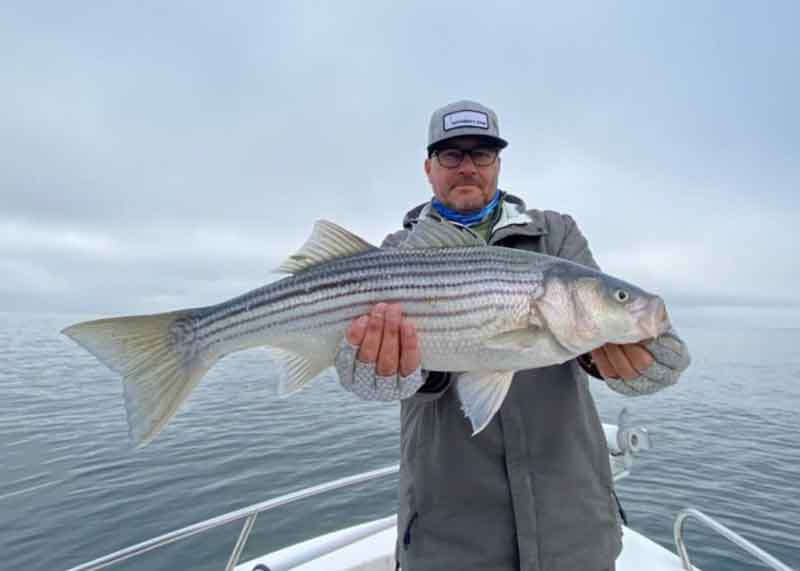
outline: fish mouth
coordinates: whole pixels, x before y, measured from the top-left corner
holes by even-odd
[[[653,339],[661,335],[670,329],[671,325],[663,300],[658,297],[653,297],[646,305],[641,312],[637,321],[641,330],[649,339]]]

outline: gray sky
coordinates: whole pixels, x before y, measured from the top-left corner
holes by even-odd
[[[434,108],[461,98],[476,99],[496,109],[508,147],[503,156],[500,185],[536,207],[571,213],[586,234],[597,259],[606,270],[666,296],[671,303],[799,304],[800,78],[799,2],[582,2],[570,3],[362,2],[11,2],[0,3],[0,311],[51,311],[114,314],[210,304],[278,278],[270,270],[304,241],[315,219],[326,217],[375,242],[398,227],[404,211],[431,196],[422,168],[428,118]]]

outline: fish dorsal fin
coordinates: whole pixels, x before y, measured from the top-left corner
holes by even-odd
[[[318,220],[315,224],[311,235],[300,249],[283,262],[277,270],[294,274],[324,262],[376,249],[376,247],[345,229],[331,222],[324,220]]]
[[[422,219],[415,224],[410,234],[400,247],[404,249],[424,249],[470,247],[486,246],[486,242],[480,237],[468,228],[444,222],[440,222],[432,219]]]

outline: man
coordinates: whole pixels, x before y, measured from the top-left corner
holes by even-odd
[[[605,381],[613,390],[630,395],[651,393],[673,383],[690,362],[685,344],[671,331],[648,344],[606,345],[565,364],[517,372],[501,409],[485,429],[474,437],[452,387],[454,373],[421,371],[416,332],[398,304],[377,304],[369,314],[353,321],[336,357],[336,367],[343,385],[364,399],[382,400],[401,399],[401,464],[397,555],[403,571],[443,570],[524,571],[599,571],[611,569],[621,549],[621,532],[605,437],[588,385],[585,371]],[[571,217],[551,211],[527,210],[520,199],[497,189],[501,151],[508,143],[500,137],[496,113],[477,102],[459,101],[434,112],[430,123],[425,171],[435,197],[410,211],[403,220],[404,229],[387,237],[382,246],[391,248],[401,243],[417,220],[428,217],[468,226],[491,244],[540,252],[598,268],[584,238]]]

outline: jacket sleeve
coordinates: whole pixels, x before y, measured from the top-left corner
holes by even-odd
[[[547,220],[549,249],[556,256],[599,270],[599,266],[593,257],[586,239],[571,216],[552,212],[545,212],[545,219]]]
[[[646,347],[654,357],[654,362],[641,376],[631,380],[615,379],[604,379],[593,362],[590,354],[581,355],[576,359],[582,368],[591,375],[602,380],[614,391],[629,396],[636,396],[654,393],[677,382],[680,375],[689,365],[691,361],[687,345],[673,328],[649,343]],[[555,255],[599,270],[599,266],[592,256],[586,239],[570,216],[559,213],[560,220],[553,220],[555,213],[546,213],[551,241],[551,248]]]
[[[679,337],[676,331],[672,328],[646,345],[646,347],[654,357],[654,363],[638,377],[629,381],[621,379],[604,379],[607,385],[616,392],[629,396],[639,396],[654,393],[676,383],[682,372],[689,366],[691,359],[686,343]]]

